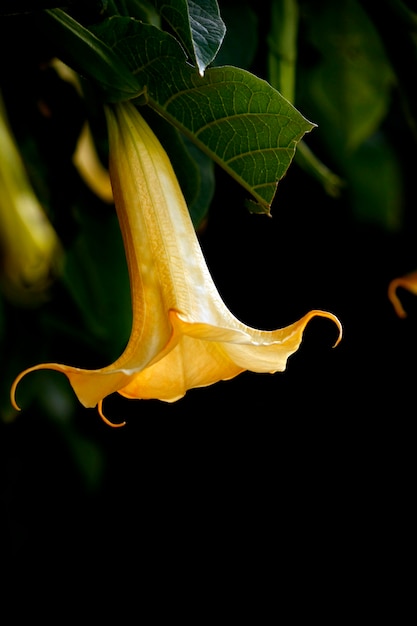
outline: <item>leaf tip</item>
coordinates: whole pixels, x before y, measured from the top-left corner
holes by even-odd
[[[267,215],[268,217],[272,217],[270,210],[270,205],[265,205],[255,201],[251,199],[246,199],[245,201],[245,205],[249,212],[253,214],[258,214]]]

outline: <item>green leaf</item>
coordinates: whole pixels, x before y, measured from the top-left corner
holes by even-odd
[[[99,39],[90,31],[66,13],[60,9],[54,9],[44,11],[45,30],[48,37],[57,45],[62,60],[83,76],[88,78],[100,86],[105,98],[110,101],[132,98],[140,93],[137,83],[128,68],[117,55],[103,41]]]
[[[363,142],[359,148],[347,158],[344,164],[346,181],[352,208],[357,220],[365,223],[377,225],[385,230],[395,232],[402,226],[404,203],[404,188],[401,168],[394,150],[386,138],[382,133],[377,133],[370,138]]]
[[[246,71],[235,67],[209,68],[202,78],[187,63],[182,49],[173,37],[151,26],[130,19],[113,17],[101,24],[94,30],[120,57],[126,60],[142,88],[146,90],[149,105],[194,142],[197,146],[251,193],[264,212],[268,213],[279,181],[289,167],[299,140],[314,127],[285,99],[265,81]]]
[[[217,0],[201,0],[197,3],[190,0],[155,0],[155,5],[162,17],[170,26],[173,31],[178,37],[192,62],[196,65],[201,76],[204,74],[206,68],[214,59],[222,43],[225,33],[225,26],[220,16]]]
[[[353,150],[364,140],[375,132],[388,110],[394,77],[382,43],[374,26],[361,6],[356,0],[344,0],[338,3],[330,2],[323,3],[320,11],[311,11],[306,21],[312,43],[320,54],[320,61],[314,67],[309,69],[305,82],[301,83],[304,90],[308,85],[309,91],[307,98],[314,104],[313,112],[320,128],[324,119],[335,130],[331,140],[336,141],[343,150]]]
[[[328,154],[344,182],[344,192],[349,196],[355,216],[361,221],[372,222],[394,231],[401,223],[402,199],[401,180],[395,158],[380,131],[381,123],[388,112],[394,77],[381,40],[372,22],[356,0],[344,0],[337,5],[329,1],[322,3],[320,11],[312,11],[306,16],[305,25],[310,40],[320,53],[313,66],[308,68],[299,78],[300,92],[305,106],[318,125],[317,137]]]

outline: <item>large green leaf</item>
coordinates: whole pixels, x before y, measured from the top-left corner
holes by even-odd
[[[225,26],[220,16],[217,0],[201,0],[197,3],[190,0],[154,0],[155,5],[161,16],[170,26],[181,42],[191,60],[198,68],[199,74],[203,75],[206,68],[214,59],[222,43],[225,33]]]
[[[315,126],[305,119],[293,106],[265,81],[246,71],[235,67],[218,67],[208,69],[202,78],[186,61],[182,48],[173,37],[152,26],[127,18],[113,17],[97,26],[94,31],[117,55],[126,61],[141,87],[146,90],[148,104],[188,137],[203,151],[251,193],[263,212],[268,212],[276,191],[277,184],[290,166],[298,140]]]

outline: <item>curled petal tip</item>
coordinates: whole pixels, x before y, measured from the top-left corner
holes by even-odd
[[[343,328],[341,323],[337,317],[333,316],[332,315],[333,322],[334,321],[338,328],[339,332],[338,337],[336,341],[333,345],[333,348],[337,347],[340,342],[341,342],[343,335]]]
[[[12,392],[11,395],[10,400],[11,398],[11,403],[13,407],[15,410],[20,412],[21,410],[21,408],[17,403],[14,396],[14,392]]]
[[[401,303],[401,302],[397,294],[397,288],[400,287],[408,288],[408,286],[402,278],[396,278],[391,281],[388,288],[388,297],[391,302],[398,317],[403,318],[407,317],[407,314]]]
[[[103,411],[103,400],[100,400],[97,406],[98,412],[102,420],[109,426],[113,428],[118,428],[123,426],[126,425],[126,421],[125,421],[118,423],[111,422],[104,414]]]
[[[316,316],[324,317],[330,319],[335,323],[337,327],[339,332],[338,337],[336,341],[332,347],[335,348],[341,341],[343,334],[343,328],[341,323],[339,319],[334,314],[327,311],[315,310],[310,313],[311,317]]]
[[[10,392],[10,400],[13,407],[16,411],[21,411],[21,407],[17,404],[16,397],[16,390],[19,383],[22,378],[25,374],[25,372],[21,372],[15,379],[11,387]]]
[[[388,292],[388,296],[394,308],[397,315],[401,318],[405,318],[407,314],[402,305],[397,295],[397,289],[400,287],[408,291],[413,295],[417,295],[417,271],[414,271],[403,276],[395,278],[389,283]]]
[[[40,369],[44,369],[48,367],[48,364],[40,364],[42,365],[37,365],[26,369],[19,373],[14,380],[11,386],[10,391],[10,397],[11,403],[15,410],[20,411],[21,407],[17,404],[16,397],[16,391],[19,384],[22,379],[29,373]]]

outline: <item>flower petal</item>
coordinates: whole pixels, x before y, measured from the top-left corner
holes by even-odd
[[[285,370],[288,357],[296,351],[301,343],[304,330],[309,321],[316,316],[326,317],[335,322],[339,330],[339,336],[335,346],[341,340],[342,330],[340,322],[333,314],[324,311],[314,310],[295,323],[285,328],[274,331],[261,331],[242,325],[241,330],[214,327],[204,324],[183,322],[178,314],[174,313],[171,316],[176,335],[180,337],[178,341],[174,341],[175,347],[159,360],[133,376],[128,385],[118,391],[125,397],[140,399],[157,398],[164,401],[173,402],[184,396],[188,389],[210,385],[221,380],[228,380],[247,370],[260,373],[272,373]]]
[[[397,289],[400,287],[405,289],[412,293],[413,295],[417,295],[417,271],[392,280],[389,285],[388,290],[388,296],[398,316],[402,318],[406,318],[407,314],[403,307],[399,298],[397,294]]]

